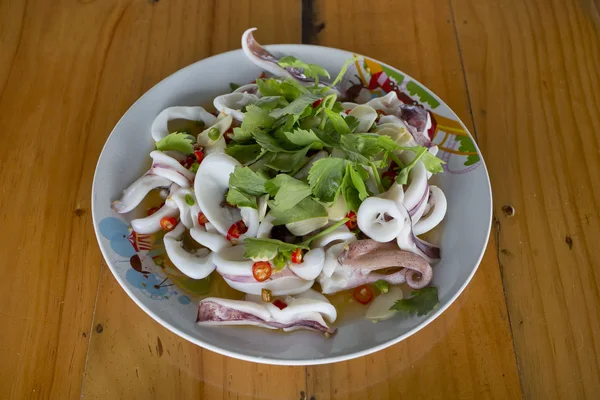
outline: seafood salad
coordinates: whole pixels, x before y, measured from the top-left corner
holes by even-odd
[[[430,137],[435,128],[428,111],[417,105],[402,102],[394,91],[360,103],[339,85],[351,59],[333,79],[325,69],[290,56],[276,57],[256,42],[250,29],[243,34],[242,47],[248,58],[265,72],[256,81],[214,98],[215,113],[199,106],[167,108],[156,116],[150,133],[155,143],[150,170],[130,185],[111,206],[116,213],[128,213],[141,204],[151,191],[161,192],[164,203],[147,211],[147,216],[131,220],[131,229],[140,235],[164,231],[164,249],[171,263],[190,278],[201,280],[216,276],[241,295],[236,298],[205,297],[199,303],[197,317],[198,325],[250,325],[286,331],[307,329],[334,335],[338,311],[331,301],[332,295],[345,291],[365,317],[376,321],[390,318],[396,313],[422,316],[438,305],[438,290],[431,285],[435,263],[440,257],[440,248],[419,237],[435,228],[444,218],[447,207],[443,191],[428,182],[432,175],[443,172],[443,161],[436,157],[437,149]],[[183,122],[185,130],[172,127]]]

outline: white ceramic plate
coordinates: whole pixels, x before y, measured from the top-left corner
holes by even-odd
[[[289,365],[321,364],[351,359],[383,349],[419,331],[443,312],[461,293],[473,276],[484,252],[490,232],[492,210],[489,177],[478,149],[464,125],[442,100],[414,79],[382,63],[362,57],[349,68],[344,84],[348,86],[362,82],[371,88],[371,96],[378,96],[395,89],[423,105],[432,112],[439,126],[433,141],[441,146],[439,156],[446,161],[445,172],[435,179],[445,193],[448,201],[448,211],[444,222],[437,230],[443,258],[434,268],[433,284],[439,288],[440,306],[427,317],[408,317],[398,314],[392,319],[375,324],[365,319],[357,319],[338,326],[338,333],[329,339],[313,332],[297,332],[285,334],[257,328],[231,327],[200,327],[195,324],[199,289],[193,281],[161,268],[161,240],[150,235],[132,236],[127,227],[134,214],[118,215],[110,209],[111,202],[144,171],[150,162],[149,154],[154,145],[150,132],[151,123],[159,112],[168,107],[179,105],[207,105],[217,95],[230,92],[229,82],[241,84],[253,81],[262,72],[246,58],[241,49],[199,61],[169,76],[143,95],[123,116],[107,140],[98,162],[92,192],[92,209],[95,230],[101,250],[115,278],[131,298],[154,319],[171,331],[200,346],[231,357],[262,363]],[[307,45],[276,45],[267,47],[272,53],[293,55],[305,61],[322,65],[335,76],[345,61],[354,55],[342,50]]]

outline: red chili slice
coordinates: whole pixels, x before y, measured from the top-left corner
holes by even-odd
[[[266,280],[271,276],[272,270],[271,264],[267,261],[260,261],[254,263],[252,268],[252,272],[254,277],[258,282],[262,282]]]
[[[240,235],[245,233],[249,230],[248,229],[244,222],[240,220],[235,223],[231,225],[227,233],[227,240],[237,239],[241,236]]]
[[[319,99],[312,103],[312,106],[313,108],[317,108],[323,101],[322,97],[321,99]]]
[[[354,289],[353,296],[356,300],[362,304],[368,304],[373,298],[373,292],[370,287],[366,285],[362,285]]]
[[[147,215],[149,216],[153,214],[158,211],[161,207],[153,207],[148,210]]]
[[[303,254],[302,249],[298,248],[297,248],[292,252],[291,259],[292,263],[299,264],[301,264],[303,261]]]
[[[274,305],[280,309],[281,310],[282,310],[288,306],[286,303],[279,299],[277,299],[273,301],[273,305]]]
[[[204,155],[202,151],[198,150],[193,152],[195,153],[194,154],[198,163],[201,163],[204,157]]]
[[[197,219],[199,224],[202,226],[205,226],[208,221],[207,217],[203,214],[205,213],[200,212],[198,215]]]
[[[357,229],[358,225],[357,224],[357,217],[355,212],[353,211],[348,212],[345,217],[350,219],[344,224],[351,230]]]
[[[174,217],[165,217],[160,220],[160,223],[161,227],[164,231],[168,232],[173,230],[177,224],[177,219]]]

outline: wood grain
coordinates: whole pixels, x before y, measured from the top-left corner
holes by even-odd
[[[105,138],[89,133],[89,127],[104,116],[95,112],[98,83],[107,77],[102,75],[104,56],[110,44],[110,31],[118,19],[117,3],[112,1],[81,4],[70,2],[12,2],[2,2],[0,14],[2,57],[0,72],[0,124],[4,143],[0,148],[0,206],[5,210],[0,216],[3,228],[0,233],[2,252],[2,289],[0,293],[0,324],[2,328],[0,378],[0,398],[77,398],[79,394],[100,270],[101,256],[96,249],[89,208],[91,182],[96,156]]]
[[[598,3],[591,1],[517,1],[475,2],[452,0],[479,142],[486,158],[494,189],[498,234],[499,254],[525,398],[541,398],[586,399],[598,398],[600,383],[599,363],[600,357],[600,276],[594,252],[600,232],[600,159],[599,155],[600,72],[600,27],[598,23]],[[501,209],[509,204],[517,213],[510,218]]]
[[[301,367],[278,367],[258,365],[221,356],[193,345],[162,327],[142,311],[120,287],[108,269],[104,268],[98,293],[98,299],[81,396],[92,399],[109,398],[148,399],[152,398],[297,399],[305,388],[305,370]],[[123,12],[121,20],[115,28],[113,44],[106,56],[105,76],[113,78],[103,82],[99,89],[98,114],[106,116],[94,129],[92,134],[105,140],[116,121],[139,96],[157,82],[179,69],[199,59],[240,47],[241,34],[249,26],[260,26],[260,39],[266,43],[281,42],[298,42],[300,38],[300,2],[282,2],[274,1],[226,1],[210,2],[179,1],[159,2],[149,7],[146,3],[132,2]],[[127,87],[127,96],[122,93],[122,87]],[[100,333],[95,329],[99,324],[102,328]],[[126,66],[122,65],[124,59],[129,60]],[[115,105],[115,98],[119,98],[119,104]]]
[[[512,340],[502,290],[494,240],[492,239],[479,270],[463,295],[439,318],[417,334],[384,351],[352,361],[308,368],[308,393],[319,399],[372,399],[409,397],[434,399],[465,398],[490,398],[505,399],[521,397]],[[369,3],[358,1],[320,1],[318,7],[317,21],[325,23],[325,27],[317,38],[319,44],[345,49],[369,56],[391,64],[419,80],[444,99],[469,127],[471,122],[467,96],[449,3],[437,1],[424,1],[417,3],[409,1],[377,1]],[[357,30],[355,23],[357,18],[369,20]],[[398,15],[405,16],[399,24]]]
[[[600,232],[600,156],[600,121],[600,17],[598,0],[462,0],[384,1],[221,0],[217,1],[174,0],[153,2],[138,0],[0,0],[0,183],[2,281],[0,288],[0,398],[108,398],[305,399],[464,398],[595,399],[600,388],[600,275],[592,253]],[[492,238],[479,270],[463,295],[442,316],[414,336],[386,350],[352,361],[317,367],[270,367],[230,359],[194,346],[157,324],[131,301],[109,272],[96,245],[89,208],[93,171],[104,141],[121,115],[146,90],[181,67],[203,58],[239,47],[240,34],[249,26],[257,26],[263,43],[299,43],[303,38],[377,58],[411,74],[441,96],[476,134],[490,171],[495,199],[497,237]],[[513,206],[516,214],[510,218],[502,207]]]

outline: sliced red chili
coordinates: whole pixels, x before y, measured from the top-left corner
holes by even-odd
[[[187,169],[189,169],[196,160],[196,158],[192,156],[188,156],[185,160],[179,163]]]
[[[160,220],[160,223],[161,227],[164,231],[168,232],[173,230],[177,224],[177,219],[174,217],[165,217]]]
[[[292,252],[291,259],[292,263],[299,264],[301,264],[303,261],[303,254],[302,249],[298,248],[297,248]]]
[[[241,236],[240,235],[245,233],[249,230],[248,229],[244,222],[240,220],[240,221],[237,222],[231,225],[227,233],[227,240],[237,239]]]
[[[323,98],[319,99],[312,103],[312,107],[315,108],[316,108],[323,102]]]
[[[350,230],[354,230],[357,229],[358,225],[357,224],[357,217],[355,212],[353,211],[348,212],[345,217],[349,219],[345,224]]]
[[[273,301],[273,305],[274,305],[280,309],[281,310],[282,310],[288,306],[286,303],[279,299],[277,299]]]
[[[258,282],[262,282],[266,280],[271,276],[272,270],[271,264],[267,261],[258,261],[253,264],[252,271],[254,277]]]
[[[198,163],[201,163],[204,157],[203,151],[197,150],[193,152],[195,153],[194,154]]]
[[[373,298],[373,292],[370,287],[366,285],[362,285],[354,289],[353,296],[356,300],[362,304],[368,304]]]
[[[343,112],[348,115],[352,110],[350,109],[348,109]]]
[[[149,216],[153,214],[158,211],[161,207],[153,207],[148,210],[147,215]]]
[[[237,222],[236,221],[236,226],[237,226],[240,233],[241,234],[243,234],[247,232],[248,230],[248,228],[242,220],[241,220]]]
[[[202,226],[205,226],[208,221],[208,220],[204,213],[200,212],[198,215],[197,219],[199,224]]]

